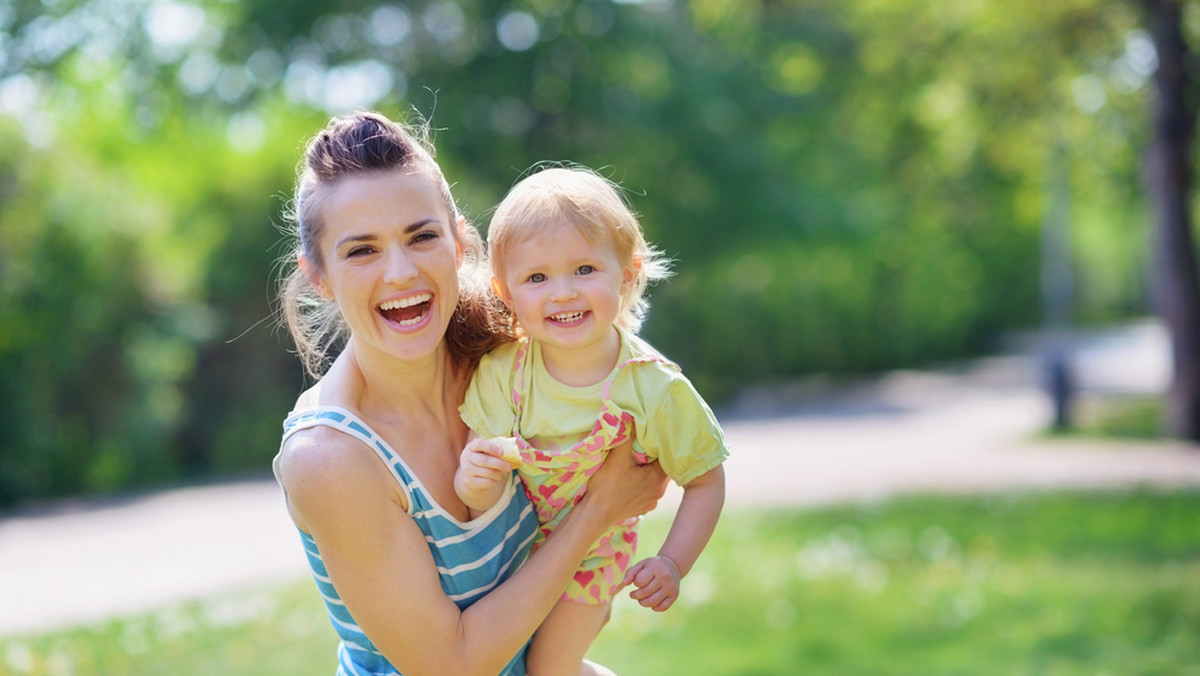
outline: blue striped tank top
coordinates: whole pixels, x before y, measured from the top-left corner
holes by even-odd
[[[528,557],[537,528],[537,519],[515,472],[498,505],[465,524],[436,504],[419,479],[387,443],[351,412],[338,407],[316,407],[293,412],[284,423],[284,442],[296,431],[320,425],[332,427],[362,441],[382,459],[407,496],[409,513],[424,534],[436,564],[443,591],[461,609],[465,609],[508,578]],[[339,639],[337,676],[395,676],[399,674],[358,627],[331,582],[315,541],[309,534],[300,531],[301,540],[317,586]],[[501,671],[501,676],[525,676],[525,648]]]

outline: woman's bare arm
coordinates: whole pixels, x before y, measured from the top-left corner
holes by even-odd
[[[286,446],[279,468],[295,522],[316,540],[330,577],[360,627],[393,665],[406,674],[496,674],[517,653],[551,609],[596,538],[616,521],[651,510],[665,487],[665,475],[655,466],[637,469],[627,453],[615,452],[593,478],[591,489],[540,548],[511,578],[463,612],[444,595],[425,537],[401,506],[398,488],[368,448],[353,439],[336,434],[295,435]]]

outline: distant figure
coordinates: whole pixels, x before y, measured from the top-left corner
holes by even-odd
[[[648,281],[666,276],[666,262],[647,244],[637,220],[614,185],[593,172],[579,168],[550,168],[528,176],[512,189],[497,208],[488,230],[494,289],[514,314],[523,338],[500,346],[482,358],[461,408],[463,419],[479,437],[466,446],[455,485],[459,496],[475,513],[486,513],[502,499],[511,482],[512,468],[495,437],[514,437],[521,456],[513,461],[535,506],[540,526],[538,541],[556,531],[584,492],[588,479],[613,447],[623,443],[637,430],[632,449],[640,462],[657,461],[685,491],[675,522],[658,554],[631,566],[637,540],[637,518],[623,522],[600,537],[534,638],[527,660],[531,674],[596,674],[581,665],[585,652],[609,617],[612,598],[627,583],[637,586],[630,596],[655,611],[665,611],[678,598],[681,578],[689,572],[715,528],[724,501],[725,481],[722,463],[728,455],[722,430],[709,408],[678,368],[636,335],[646,306],[643,296]]]
[[[319,382],[300,396],[285,425],[284,438],[274,466],[318,587],[340,640],[337,656],[339,676],[414,674],[523,675],[529,638],[554,605],[595,542],[611,526],[652,509],[666,485],[657,465],[637,468],[627,452],[615,453],[591,478],[587,494],[533,555],[529,555],[538,522],[518,479],[505,482],[494,510],[474,517],[454,492],[454,475],[469,432],[457,412],[480,354],[513,338],[497,323],[504,308],[488,294],[479,236],[460,215],[432,152],[406,129],[375,113],[361,113],[334,119],[308,143],[293,202],[296,249],[280,308],[303,361]]]
[[[1043,367],[1045,382],[1045,386],[1053,407],[1053,417],[1052,428],[1057,431],[1064,431],[1070,429],[1073,423],[1072,417],[1073,391],[1074,386],[1072,374],[1066,349],[1060,346],[1046,351],[1043,357]]]

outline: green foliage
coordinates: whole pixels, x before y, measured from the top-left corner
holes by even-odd
[[[30,147],[8,128],[0,138],[6,199],[0,217],[0,275],[4,291],[0,322],[5,327],[0,337],[0,392],[6,404],[0,411],[0,463],[0,501],[10,501],[33,487],[56,486],[62,491],[112,490],[163,471],[145,441],[170,422],[168,392],[152,392],[164,375],[188,369],[187,356],[158,349],[172,340],[155,316],[143,304],[137,269],[136,226],[147,221],[145,203],[112,199],[125,188],[79,156],[64,168]],[[137,343],[139,350],[126,352],[126,343]],[[124,225],[120,230],[105,228],[110,222]],[[159,408],[145,405],[155,397]]]
[[[694,571],[683,582],[683,597],[666,614],[653,613],[622,597],[590,656],[625,676],[695,673],[719,675],[854,674],[1132,673],[1147,674],[1195,674],[1200,652],[1194,629],[1200,618],[1200,532],[1194,527],[1200,494],[1186,491],[1024,494],[983,497],[914,497],[873,504],[812,511],[728,512]],[[17,676],[70,672],[77,675],[324,674],[333,672],[336,639],[311,580],[215,597],[77,629],[0,639],[0,670]],[[666,515],[651,515],[642,540],[647,552],[660,542],[670,524]]]
[[[1200,616],[1200,574],[1193,562],[1200,545],[1191,515],[1200,497],[1193,492],[1159,495],[1148,493],[1012,495],[983,498],[922,497],[810,512],[734,513],[724,516],[716,538],[685,582],[680,605],[659,616],[623,599],[591,655],[622,674],[696,673],[721,674],[864,673],[991,674],[1002,664],[1004,673],[1089,674],[1101,668],[1118,672],[1184,674],[1196,662],[1200,647],[1189,629]],[[649,532],[645,543],[658,542]]]
[[[271,244],[280,237],[270,225],[281,204],[275,186],[290,179],[291,158],[247,158],[225,143],[223,126],[199,118],[175,118],[151,135],[129,123],[130,112],[114,112],[114,125],[71,125],[78,133],[52,139],[44,149],[27,143],[10,125],[2,135],[6,200],[0,212],[0,271],[4,292],[0,302],[0,391],[8,403],[0,413],[0,504],[31,496],[113,492],[216,471],[259,470],[269,461],[278,438],[278,414],[299,383],[299,371],[270,326],[253,328],[271,318],[269,277],[279,250]],[[281,146],[303,132],[289,129]]]
[[[1040,233],[1057,190],[1068,195],[1077,320],[1098,321],[1145,311],[1145,237],[1137,164],[1146,133],[1146,79],[1153,63],[1134,3],[1106,0],[988,3],[903,0],[700,0],[677,2],[439,0],[397,4],[196,0],[191,3],[16,2],[0,13],[0,390],[11,403],[0,418],[0,501],[126,487],[200,474],[262,468],[274,450],[279,422],[300,387],[299,368],[270,324],[274,263],[286,254],[278,229],[301,145],[333,113],[364,105],[398,116],[415,110],[432,118],[441,161],[464,208],[481,226],[506,189],[536,161],[569,159],[600,169],[626,187],[652,241],[676,259],[677,278],[656,289],[645,336],[679,362],[714,403],[745,382],[816,372],[859,373],[979,354],[1005,329],[1035,325],[1040,320]]]

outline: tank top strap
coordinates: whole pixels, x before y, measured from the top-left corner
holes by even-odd
[[[332,406],[321,406],[293,411],[284,422],[283,443],[293,434],[302,430],[318,426],[325,426],[333,428],[361,441],[374,451],[383,461],[403,489],[411,504],[415,477],[394,450],[360,418],[348,410]]]

